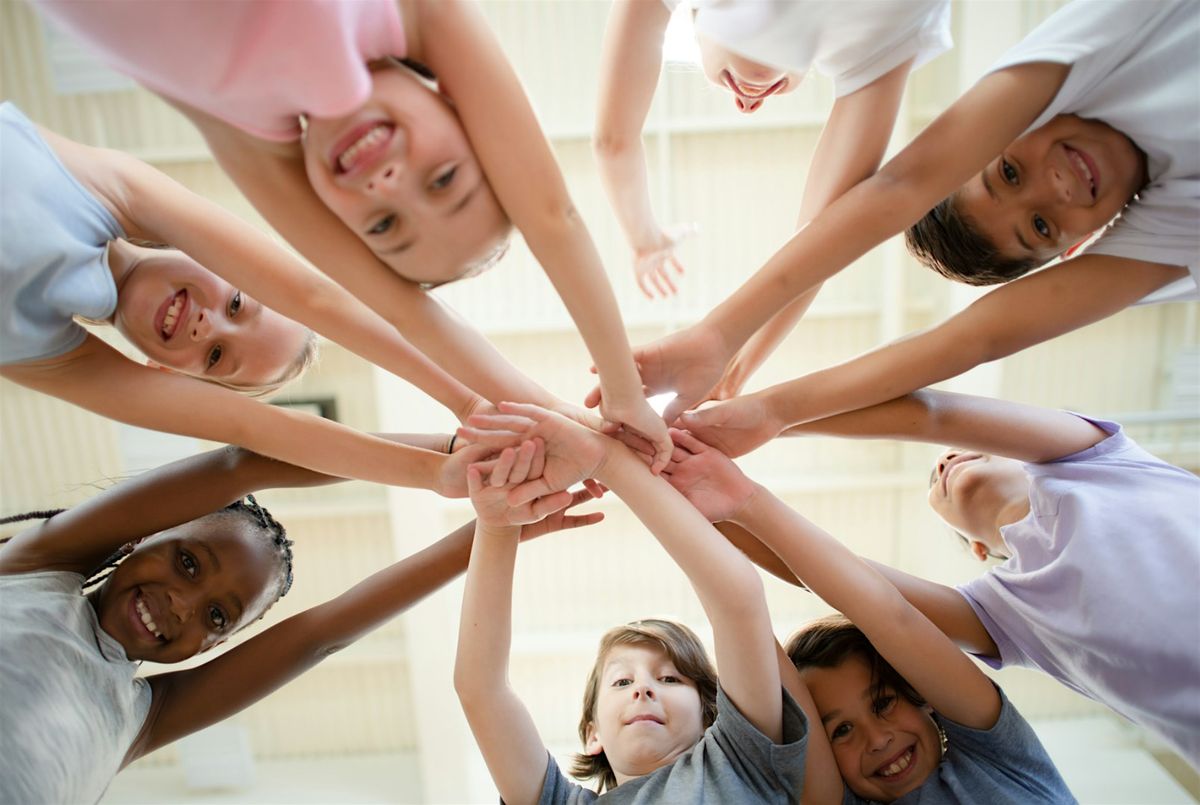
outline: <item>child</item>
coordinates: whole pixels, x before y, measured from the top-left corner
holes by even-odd
[[[602,414],[651,438],[659,447],[659,467],[671,453],[665,426],[645,401],[616,304],[597,253],[519,83],[477,7],[466,0],[361,0],[351,3],[322,2],[173,4],[139,1],[113,5],[71,0],[46,0],[43,11],[186,113],[203,133],[218,161],[267,220],[301,253],[389,321],[426,354],[487,399],[515,398],[558,403],[505,362],[486,340],[425,295],[422,289],[486,270],[503,253],[511,219],[545,269],[579,327],[608,394]],[[433,71],[443,96],[391,57],[404,57]]]
[[[145,754],[242,710],[444,585],[466,567],[473,527],[466,524],[434,545],[370,577],[333,600],[285,620],[208,663],[180,671],[136,678],[138,661],[178,662],[213,647],[260,617],[292,584],[291,551],[283,528],[258,504],[239,500],[246,492],[268,486],[312,486],[336,480],[231,447],[180,461],[118,485],[72,510],[32,514],[49,519],[24,531],[0,549],[0,669],[6,693],[0,700],[0,799],[6,802],[95,802],[119,769]],[[572,516],[538,507],[549,518],[522,531],[522,538],[599,521],[600,514]],[[524,479],[525,474],[506,475],[520,457],[525,469],[541,461],[536,444],[502,454],[497,477]],[[557,496],[561,510],[592,495]],[[93,575],[114,559],[120,564],[99,579]]]
[[[436,477],[446,458],[356,432],[332,422],[264,405],[192,378],[258,394],[275,389],[302,372],[315,353],[314,334],[280,314],[295,316],[378,364],[412,380],[463,418],[480,403],[479,397],[436,367],[342,289],[311,271],[247,223],[193,194],[147,165],[118,152],[84,146],[34,126],[12,103],[0,104],[0,172],[4,177],[0,212],[0,376],[130,424],[212,440],[229,441],[330,474],[453,491],[462,481]],[[135,364],[75,322],[76,316],[109,322],[166,373]],[[184,249],[149,249],[132,244],[127,238],[167,242]],[[218,266],[219,276],[203,266]]]
[[[1119,214],[1121,218],[1082,254],[992,292],[942,324],[844,364],[772,389],[790,425],[888,400],[1096,321],[1134,303],[1199,298],[1200,232],[1200,99],[1195,79],[1200,67],[1200,6],[1187,0],[1158,2],[1074,2],[1057,11],[878,173],[832,204],[776,254],[758,274],[698,324],[635,352],[650,393],[673,389],[681,395],[665,413],[669,417],[701,402],[741,345],[785,304],[824,280],[880,242],[910,226],[951,193],[958,199],[940,207],[912,240],[931,245],[931,230],[944,228],[947,239],[974,227],[994,242],[961,258],[951,256],[955,247],[923,246],[948,273],[962,273],[961,265],[1013,264],[988,268],[974,282],[1005,281],[1075,246]],[[711,443],[715,427],[751,416],[734,400],[682,422]],[[948,221],[950,207],[962,211],[970,226]]]
[[[950,47],[948,0],[935,0],[838,4],[815,2],[764,3],[757,0],[729,0],[723,3],[689,2],[704,74],[710,82],[733,95],[738,110],[749,114],[760,108],[768,97],[793,91],[811,68],[834,79],[836,100],[813,156],[800,207],[799,226],[879,167],[893,127],[908,73]],[[683,272],[673,252],[677,240],[657,224],[651,206],[641,134],[661,68],[663,40],[671,13],[681,0],[618,0],[613,4],[605,37],[599,109],[594,142],[601,175],[618,220],[633,251],[637,282],[647,298],[676,292],[667,267]],[[815,291],[802,295],[755,334],[734,359],[713,396],[717,399],[731,398],[787,334],[815,296]]]
[[[579,766],[602,777],[600,800],[615,802],[791,803],[803,790],[806,801],[830,802],[836,774],[828,748],[813,750],[803,707],[814,713],[801,685],[795,689],[801,704],[781,688],[781,676],[761,582],[752,567],[686,501],[617,442],[535,406],[502,404],[500,416],[474,416],[459,434],[495,447],[520,438],[544,438],[546,459],[541,479],[512,488],[483,483],[479,464],[468,469],[468,482],[477,515],[476,537],[468,567],[454,683],[477,742],[503,800],[509,803],[591,802],[598,795],[568,781],[548,753],[526,708],[509,687],[506,676],[511,639],[511,586],[518,534],[511,506],[591,477],[618,493],[688,575],[712,625],[720,675],[720,692],[695,637],[674,623],[640,622],[607,633],[590,679],[580,726],[586,754]]]
[[[968,544],[976,558],[1003,560],[982,576],[954,590],[897,572],[896,585],[962,646],[995,667],[1014,665],[1038,668],[1082,694],[1103,703],[1164,739],[1194,766],[1200,767],[1200,624],[1200,593],[1193,582],[1200,576],[1200,478],[1156,458],[1128,438],[1115,423],[1003,401],[926,390],[884,404],[810,423],[788,433],[913,440],[956,444],[938,457],[930,477],[929,504]],[[1150,541],[1138,546],[1138,534]]]
[[[913,792],[913,802],[1063,803],[1075,801],[1033,732],[1011,703],[935,623],[909,602],[890,580],[745,476],[725,457],[684,431],[672,431],[679,445],[665,474],[710,520],[732,524],[761,542],[791,574],[850,620],[812,624],[788,645],[816,707],[847,790],[844,802],[894,802]]]

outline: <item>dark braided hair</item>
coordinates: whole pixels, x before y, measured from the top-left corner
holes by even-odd
[[[268,535],[281,561],[281,576],[279,592],[275,601],[287,594],[293,584],[293,553],[291,549],[293,542],[287,538],[286,530],[269,512],[257,502],[253,495],[248,496],[224,507],[219,513],[235,513],[248,517]],[[132,553],[133,547],[127,544],[109,556],[84,582],[83,589],[87,589],[100,583],[108,577],[124,557]],[[0,518],[0,525],[36,519],[48,520],[66,509],[56,509],[29,512]],[[12,537],[0,538],[0,544],[8,542]]]

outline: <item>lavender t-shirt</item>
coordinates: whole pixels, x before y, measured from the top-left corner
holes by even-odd
[[[988,660],[994,667],[1015,665],[1040,669],[1088,697],[1101,702],[1163,738],[1200,768],[1200,477],[1158,459],[1127,438],[1116,423],[1088,419],[1111,435],[1096,446],[1052,462],[1024,465],[1030,479],[1030,515],[1000,530],[1013,555],[1005,563],[959,588],[999,648],[1000,661]]]

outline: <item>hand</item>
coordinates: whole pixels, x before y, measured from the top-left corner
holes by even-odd
[[[722,377],[707,395],[707,400],[716,401],[724,401],[738,397],[754,368],[743,363],[743,351],[738,352],[727,366]]]
[[[639,396],[623,403],[613,402],[606,397],[600,401],[600,410],[605,420],[624,429],[635,433],[654,445],[655,451],[654,458],[650,465],[652,473],[657,474],[663,470],[670,458],[673,447],[665,422],[650,406],[645,397]],[[612,432],[607,427],[604,432]]]
[[[653,243],[634,247],[634,274],[639,287],[646,298],[653,299],[656,291],[659,296],[664,299],[678,292],[667,267],[673,268],[675,275],[683,275],[684,268],[675,255],[674,250],[678,244],[698,232],[698,226],[694,223],[674,226],[665,231],[659,231]]]
[[[677,447],[675,455],[663,474],[664,478],[705,516],[711,523],[735,519],[754,496],[757,486],[741,472],[734,462],[718,450],[706,444],[687,431],[671,428],[671,435]]]
[[[496,452],[495,448],[466,441],[461,437],[456,440],[453,453],[445,458],[440,469],[435,490],[444,497],[453,498],[467,497],[469,493],[467,481],[467,468],[473,463],[484,460]]]
[[[549,494],[562,491],[585,479],[594,477],[606,461],[611,440],[560,415],[535,405],[504,402],[499,405],[500,415],[474,415],[467,426],[458,428],[459,435],[480,446],[488,446],[493,450],[507,448],[524,441],[537,438],[544,442],[544,459],[539,478],[531,470],[528,480],[510,491],[508,497],[509,504],[518,505]],[[479,464],[479,469],[491,472],[493,466],[498,466],[499,458]]]
[[[495,458],[485,462],[472,463],[467,470],[467,483],[472,504],[476,511],[477,523],[482,526],[502,529],[534,523],[557,511],[563,510],[572,503],[574,496],[564,491],[551,494],[516,505],[509,504],[508,493],[514,486],[540,474],[544,457],[544,445],[540,439],[523,441],[520,448],[507,447]]]
[[[730,357],[729,350],[719,332],[701,323],[672,334],[635,350],[634,357],[647,395],[675,392],[677,396],[665,409],[663,419],[671,425],[680,414],[707,399],[710,391],[723,375]],[[586,407],[593,407],[601,401],[601,389],[595,388],[585,400]]]
[[[718,449],[727,456],[731,458],[746,454],[779,435],[785,425],[774,419],[760,394],[756,393],[703,407],[699,410],[686,412],[679,419],[679,424],[705,443]]]
[[[568,505],[563,508],[551,513],[538,522],[525,525],[521,528],[520,540],[525,541],[558,531],[592,525],[605,519],[603,512],[593,512],[582,515],[570,515],[566,513],[576,506],[591,500],[600,498],[605,491],[603,487],[587,478],[584,482],[586,488],[574,492]]]

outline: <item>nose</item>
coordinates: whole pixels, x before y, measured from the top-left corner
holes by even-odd
[[[894,737],[893,731],[891,727],[886,721],[876,720],[867,724],[864,729],[866,736],[868,751],[877,752],[888,749]]]
[[[752,113],[761,107],[763,103],[763,98],[751,99],[746,99],[739,96],[735,96],[735,102],[739,111],[746,114]]]
[[[656,695],[652,686],[648,682],[634,686],[634,696],[635,700],[642,698],[652,701],[656,700]]]
[[[212,328],[212,317],[210,312],[202,308],[192,322],[189,333],[192,341],[194,342],[206,340],[210,336]]]
[[[940,476],[945,470],[946,465],[955,458],[959,454],[955,451],[946,452],[938,461],[937,466],[937,474]]]
[[[1067,168],[1056,165],[1051,165],[1049,173],[1049,196],[1052,201],[1070,204],[1072,200],[1072,185],[1071,178],[1067,174]]]
[[[186,590],[173,589],[168,591],[168,606],[173,616],[181,623],[186,623],[192,616],[196,610],[198,593]]]
[[[396,185],[400,178],[401,172],[398,166],[394,164],[386,164],[367,179],[366,186],[367,190],[376,193],[382,193],[387,191]]]

